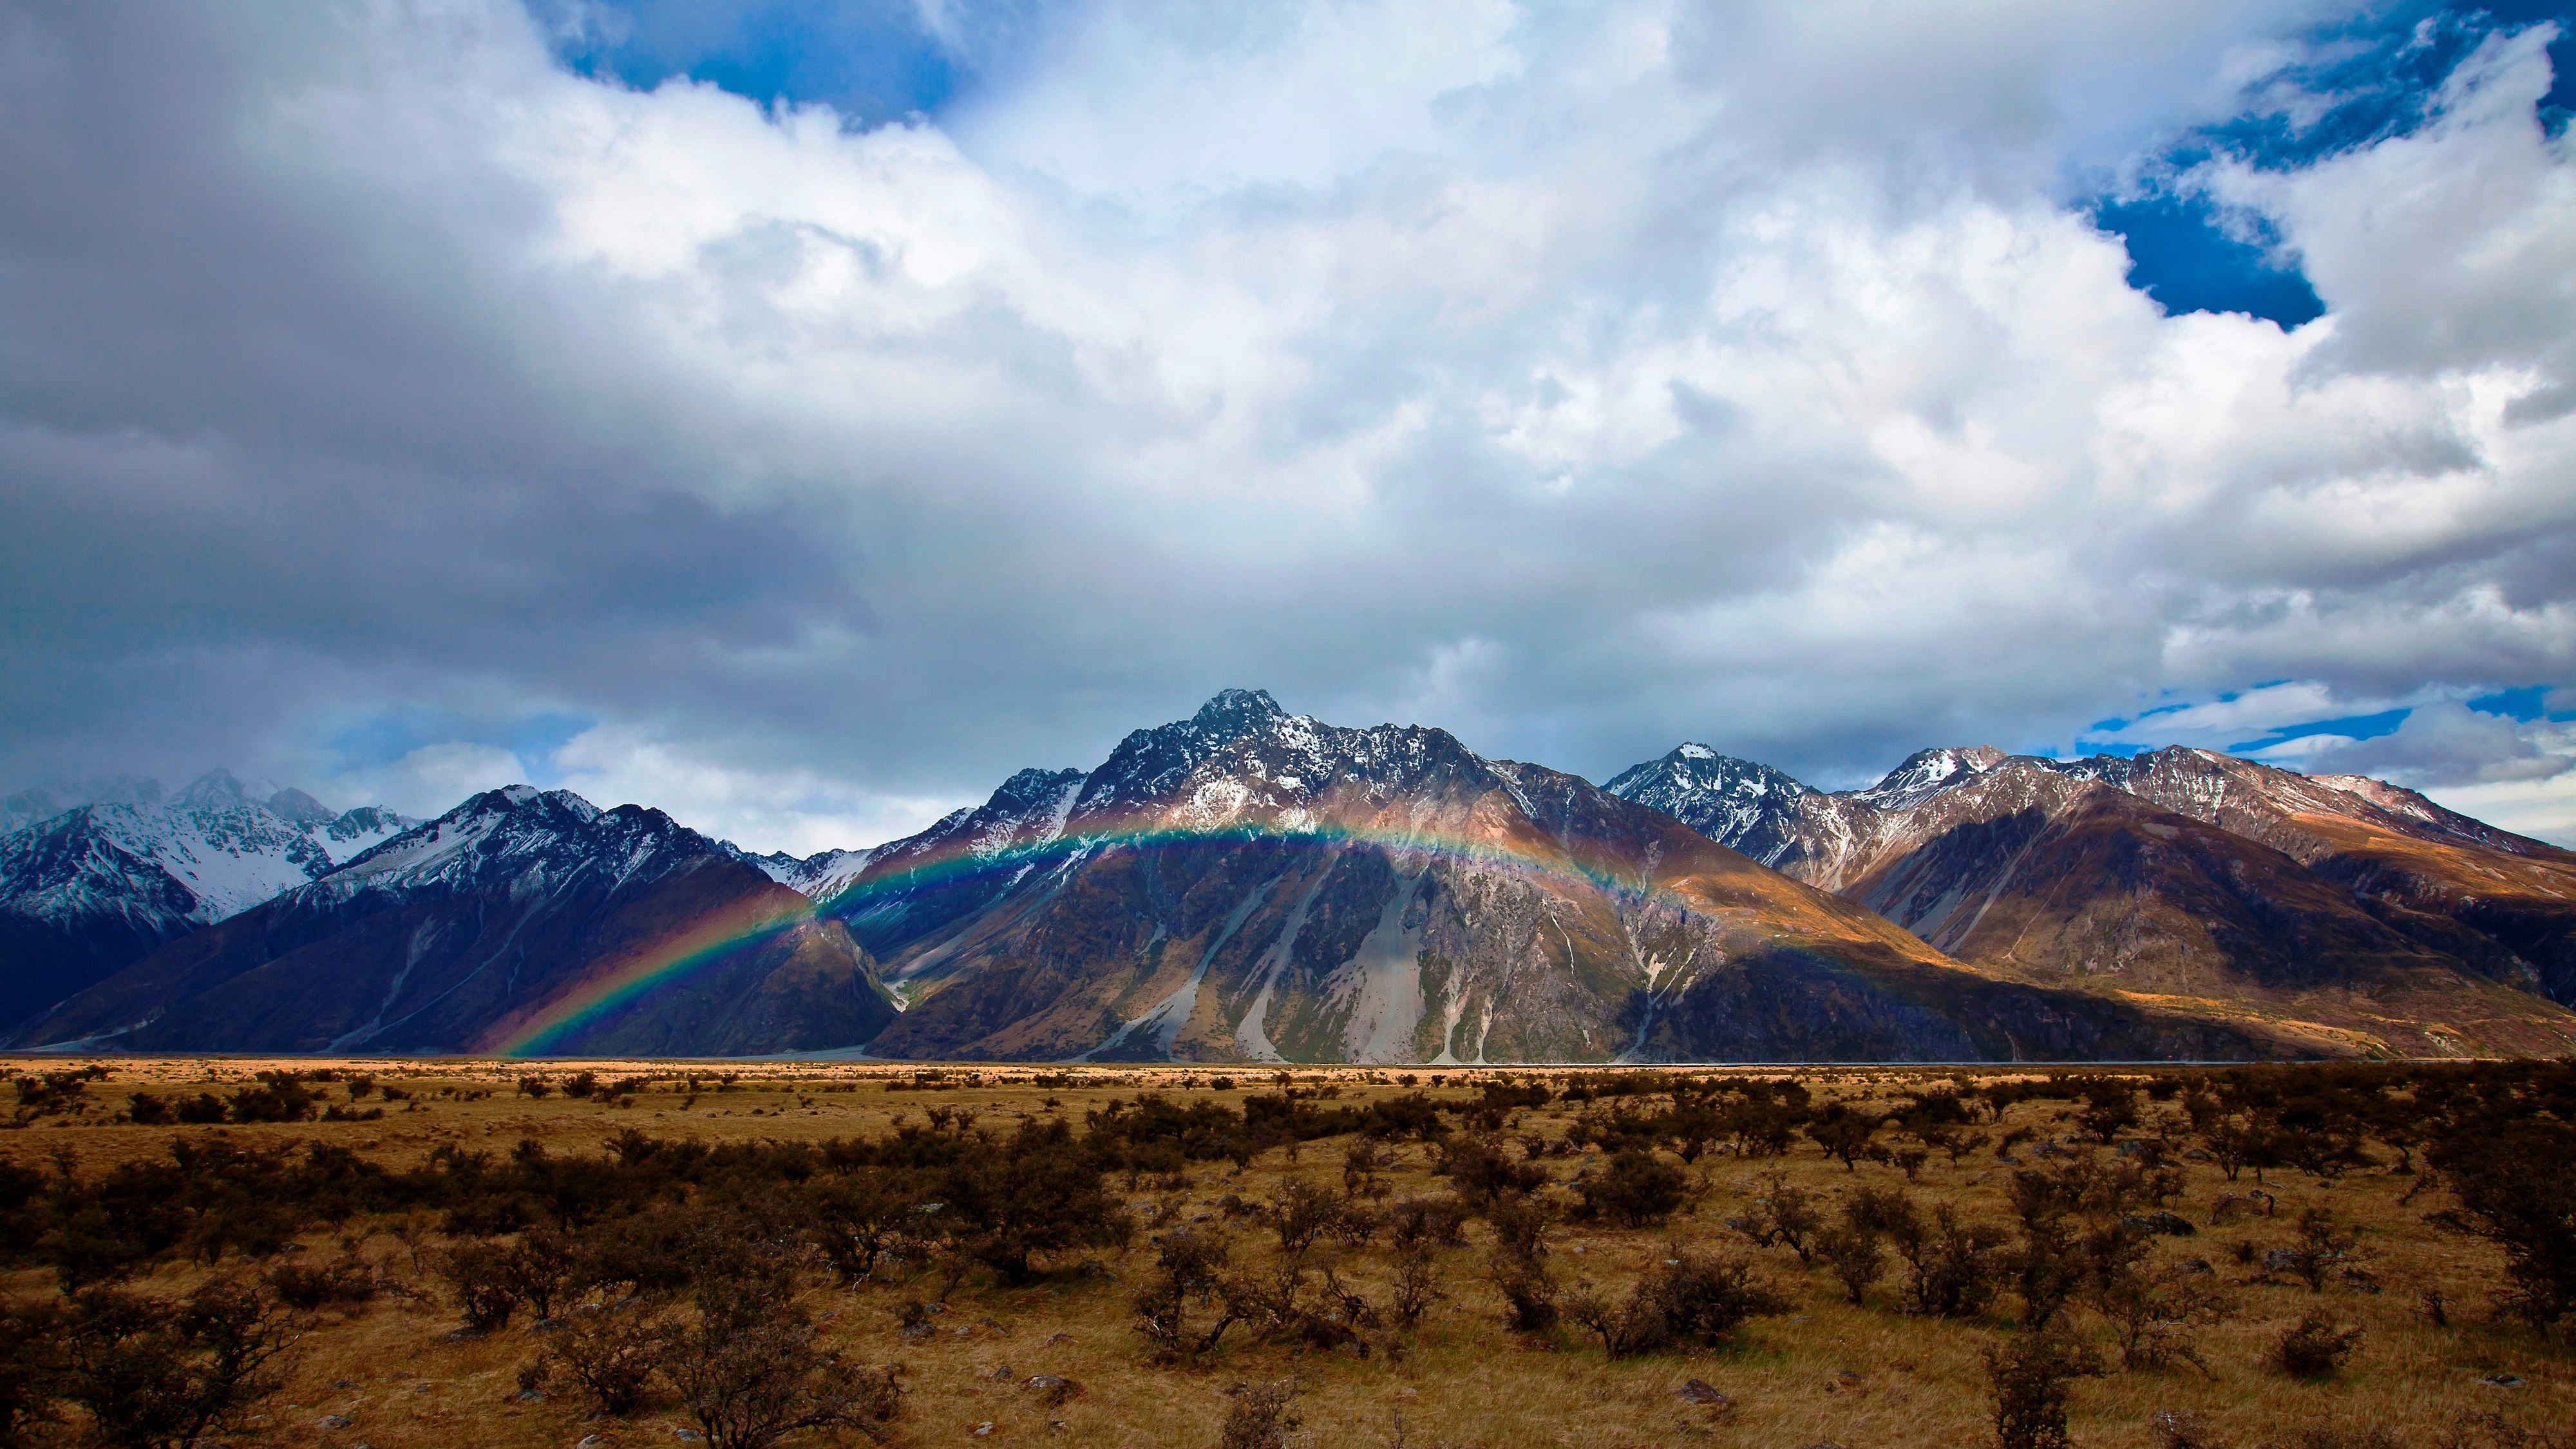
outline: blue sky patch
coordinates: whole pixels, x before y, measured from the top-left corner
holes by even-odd
[[[529,771],[528,783],[550,788],[561,779],[556,760],[565,743],[596,725],[596,720],[577,714],[546,712],[506,721],[470,720],[432,710],[406,709],[385,712],[344,731],[326,743],[342,771],[372,769],[388,765],[423,747],[435,744],[458,743],[506,749]]]
[[[2336,735],[2358,740],[2380,737],[2395,733],[2412,713],[2412,708],[2402,707],[2375,713],[2320,720],[2276,728],[2258,737],[2228,744],[2224,751],[2233,754],[2251,754],[2295,740],[2320,735]]]
[[[2527,723],[2546,719],[2556,723],[2576,720],[2576,710],[2551,711],[2546,707],[2553,687],[2545,685],[2531,685],[2497,691],[2465,700],[2467,707],[2485,713],[2503,716]]]
[[[2168,314],[2238,312],[2270,320],[2288,330],[2324,314],[2325,305],[2296,265],[2279,265],[2268,248],[2230,237],[2205,199],[2191,196],[2155,195],[2127,202],[2106,199],[2094,204],[2094,224],[2122,237],[2131,257],[2130,284],[2152,297]]]
[[[730,5],[674,0],[531,0],[533,13],[547,26],[560,61],[578,73],[647,90],[676,75],[711,84],[765,105],[828,104],[862,128],[938,110],[954,96],[965,77],[946,43],[925,25],[920,6],[908,0],[752,0]]]
[[[2550,48],[2554,86],[2539,105],[2540,119],[2553,135],[2563,130],[2576,103],[2576,8],[2562,0],[2500,0],[2478,6],[2412,0],[2306,33],[2311,58],[2274,77],[2326,102],[2322,113],[2300,121],[2278,110],[2252,113],[2189,133],[2168,150],[2141,190],[2122,189],[2093,198],[2088,207],[2096,226],[2122,237],[2132,260],[2129,281],[2169,313],[2248,313],[2291,329],[2322,314],[2326,306],[2296,265],[2263,239],[2238,235],[2183,178],[2199,163],[2220,155],[2266,169],[2292,169],[2421,127],[2445,78],[2492,33],[2553,21],[2562,31]]]

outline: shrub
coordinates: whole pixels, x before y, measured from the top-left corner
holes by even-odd
[[[696,1324],[672,1336],[662,1366],[711,1449],[766,1449],[808,1429],[855,1427],[878,1438],[899,1409],[901,1390],[891,1369],[858,1369],[845,1364],[839,1352],[820,1348],[814,1323],[794,1301],[786,1276],[757,1272],[713,1276],[698,1290]]]
[[[1602,1171],[1575,1184],[1583,1201],[1581,1211],[1585,1217],[1605,1217],[1625,1227],[1646,1227],[1664,1223],[1681,1207],[1689,1182],[1683,1171],[1646,1151],[1631,1149],[1616,1153]]]
[[[1397,1250],[1390,1302],[1390,1307],[1398,1326],[1409,1329],[1416,1325],[1433,1303],[1444,1297],[1435,1251],[1427,1245]]]
[[[1761,1175],[1760,1190],[1748,1215],[1731,1223],[1762,1247],[1787,1246],[1798,1254],[1802,1265],[1811,1264],[1819,1246],[1815,1236],[1824,1226],[1824,1219],[1811,1194],[1786,1182],[1782,1172],[1772,1168]]]
[[[915,1242],[913,1226],[920,1221],[921,1195],[914,1183],[886,1170],[865,1169],[822,1179],[810,1184],[804,1199],[806,1226],[837,1276],[845,1285],[856,1286],[868,1282],[881,1258],[900,1254]]]
[[[127,1116],[130,1122],[137,1125],[166,1125],[178,1119],[171,1105],[166,1099],[139,1091],[130,1095]]]
[[[1751,1264],[1731,1259],[1708,1260],[1677,1253],[1637,1285],[1624,1302],[1612,1303],[1587,1285],[1565,1301],[1564,1316],[1600,1336],[1608,1356],[1614,1360],[1665,1349],[1685,1342],[1713,1348],[1752,1317],[1787,1311],[1789,1301],[1756,1278]]]
[[[2079,1127],[2098,1142],[2109,1144],[2122,1131],[2136,1125],[2139,1115],[2134,1091],[2127,1083],[2109,1079],[2100,1079],[2087,1083],[2082,1089],[2083,1106],[2076,1117]]]
[[[306,1120],[318,1112],[321,1098],[305,1085],[305,1079],[298,1073],[287,1071],[262,1071],[255,1075],[256,1085],[246,1087],[230,1096],[226,1103],[229,1119],[238,1123],[288,1123]],[[183,1108],[181,1115],[183,1121],[188,1119]]]
[[[599,1412],[624,1417],[641,1405],[657,1372],[678,1341],[666,1314],[659,1309],[632,1302],[574,1313],[552,1338],[542,1362],[548,1370],[559,1370],[580,1386]]]
[[[222,1123],[226,1120],[228,1110],[224,1101],[210,1093],[201,1093],[192,1098],[181,1099],[174,1104],[172,1111],[179,1123],[187,1125],[202,1125]]]
[[[1832,1103],[1804,1124],[1806,1135],[1830,1157],[1842,1161],[1847,1170],[1856,1170],[1856,1160],[1870,1153],[1883,1119],[1843,1103]]]
[[[1483,1210],[1492,1208],[1495,1203],[1529,1194],[1550,1181],[1546,1169],[1526,1161],[1515,1161],[1497,1137],[1482,1136],[1444,1138],[1434,1170],[1451,1178],[1459,1197]]]
[[[366,1264],[349,1259],[324,1268],[311,1268],[292,1262],[279,1264],[266,1274],[268,1284],[281,1303],[291,1308],[309,1313],[327,1307],[353,1307],[373,1300],[379,1288],[375,1277]]]
[[[91,1289],[73,1297],[62,1334],[61,1395],[89,1412],[93,1437],[118,1449],[181,1449],[215,1432],[238,1427],[250,1409],[282,1385],[278,1361],[295,1336],[279,1309],[255,1289],[220,1282],[207,1284],[180,1301],[155,1300],[112,1288]]]
[[[2003,1449],[2068,1449],[2067,1406],[2073,1380],[2098,1374],[2103,1370],[2093,1351],[2060,1322],[2026,1333],[1985,1351],[1984,1357],[1996,1433]]]
[[[1292,1257],[1304,1254],[1318,1237],[1339,1227],[1343,1207],[1340,1199],[1308,1182],[1293,1180],[1284,1184],[1263,1213],[1279,1236],[1282,1251]]]
[[[2157,1369],[2179,1358],[2211,1378],[2215,1375],[2198,1351],[2194,1331],[2223,1322],[2235,1311],[2231,1295],[2211,1278],[2174,1272],[2146,1273],[2130,1265],[2092,1288],[2088,1299],[2113,1327],[2124,1367],[2133,1370]]]
[[[1241,1315],[1237,1303],[1220,1300],[1218,1292],[1229,1255],[1229,1244],[1221,1237],[1181,1227],[1163,1235],[1157,1247],[1156,1274],[1132,1299],[1135,1326],[1150,1344],[1149,1358],[1164,1363],[1194,1359],[1212,1350]],[[1188,1322],[1192,1306],[1218,1306],[1210,1322],[1194,1327]]]
[[[2046,1326],[2085,1279],[2084,1260],[2062,1216],[2046,1216],[2033,1220],[2026,1217],[2020,1242],[2010,1255],[2009,1267],[2015,1286],[2024,1303],[2024,1323],[2034,1329]]]
[[[1908,1312],[1945,1317],[1970,1317],[1990,1301],[1996,1287],[2003,1233],[1991,1224],[1962,1222],[1948,1205],[1937,1206],[1928,1221],[1900,1194],[1887,1227],[1888,1238],[1909,1269],[1903,1295]]]
[[[61,1367],[62,1314],[58,1306],[48,1303],[13,1307],[0,1303],[0,1449],[17,1449],[34,1443],[39,1427],[57,1419],[54,1403]]]
[[[1469,1215],[1466,1205],[1453,1197],[1409,1197],[1391,1204],[1386,1210],[1386,1230],[1392,1246],[1400,1253],[1416,1245],[1441,1248],[1464,1246],[1464,1225]]]
[[[1387,1150],[1367,1141],[1352,1143],[1345,1151],[1343,1174],[1345,1194],[1353,1197],[1381,1195],[1384,1190],[1376,1174],[1382,1166],[1388,1165]]]
[[[2299,1236],[2291,1246],[2279,1251],[2272,1257],[2315,1292],[2321,1292],[2327,1275],[2333,1266],[2349,1257],[2357,1236],[2348,1230],[2338,1230],[2331,1209],[2311,1207],[2303,1210],[2298,1221]]]
[[[451,1248],[440,1258],[440,1271],[454,1290],[468,1326],[487,1331],[503,1327],[520,1307],[531,1309],[540,1319],[553,1317],[553,1306],[570,1281],[574,1260],[569,1244],[549,1234],[531,1231],[514,1244],[488,1241],[462,1243]]]
[[[2494,1125],[2479,1114],[2466,1114],[2434,1143],[2429,1156],[2446,1175],[2459,1205],[2435,1216],[2435,1222],[2493,1243],[2505,1254],[2503,1307],[2542,1332],[2576,1311],[2576,1123],[2543,1120]]]
[[[1283,1261],[1267,1273],[1238,1275],[1221,1280],[1218,1290],[1227,1310],[1265,1342],[1291,1341],[1313,1348],[1334,1348],[1359,1341],[1363,1331],[1377,1326],[1381,1318],[1373,1304],[1343,1284],[1329,1264],[1313,1275],[1301,1261]]]
[[[2338,1326],[2321,1311],[2311,1310],[2282,1335],[2275,1348],[2275,1360],[2283,1371],[2297,1378],[2318,1378],[2334,1373],[2350,1357],[2362,1336],[2361,1328]]]
[[[1858,1306],[1864,1303],[1868,1289],[1884,1276],[1887,1265],[1881,1246],[1881,1236],[1876,1230],[1842,1222],[1827,1228],[1817,1236],[1817,1250],[1826,1260],[1836,1280],[1843,1288],[1849,1303]]]
[[[1292,1406],[1296,1387],[1293,1380],[1267,1385],[1237,1384],[1231,1391],[1233,1401],[1220,1431],[1219,1449],[1288,1449],[1291,1434],[1303,1423]]]
[[[1060,1121],[1024,1123],[1000,1150],[977,1152],[954,1163],[941,1180],[942,1221],[951,1222],[955,1245],[968,1258],[993,1268],[1007,1283],[1025,1283],[1034,1276],[1032,1261],[1037,1255],[1083,1245],[1105,1246],[1125,1241],[1133,1229],[1123,1205],[1105,1189],[1099,1167],[1075,1142],[1066,1123]]]
[[[1560,1316],[1557,1304],[1558,1285],[1545,1265],[1547,1215],[1544,1209],[1525,1200],[1499,1204],[1490,1218],[1497,1239],[1489,1260],[1490,1275],[1506,1303],[1506,1326],[1520,1332],[1542,1332],[1554,1326]]]

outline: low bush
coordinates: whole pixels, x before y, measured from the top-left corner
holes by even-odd
[[[1558,1284],[1546,1265],[1548,1216],[1543,1208],[1527,1202],[1508,1202],[1498,1205],[1490,1217],[1496,1240],[1489,1258],[1489,1274],[1505,1302],[1505,1325],[1515,1331],[1535,1333],[1551,1329],[1559,1319]]]
[[[576,1310],[550,1339],[542,1362],[549,1373],[558,1373],[576,1383],[599,1413],[623,1417],[642,1405],[664,1362],[681,1340],[669,1315],[661,1308],[631,1301]]]
[[[1736,1259],[1703,1259],[1675,1250],[1658,1269],[1639,1282],[1623,1302],[1609,1299],[1587,1285],[1566,1298],[1563,1316],[1601,1337],[1606,1355],[1615,1360],[1688,1344],[1716,1348],[1753,1317],[1787,1312],[1791,1302],[1759,1279],[1751,1265]]]
[[[2349,1359],[2364,1334],[2360,1327],[2339,1325],[2319,1310],[2311,1310],[2281,1336],[2274,1347],[2275,1362],[2284,1372],[2298,1378],[2320,1378],[2334,1373]]]
[[[2103,1368],[2094,1352],[2061,1321],[2020,1335],[1986,1351],[1984,1357],[1995,1430],[2002,1449],[2068,1449],[2068,1401],[2074,1380],[2099,1374]]]
[[[178,1300],[154,1299],[112,1288],[91,1288],[73,1297],[61,1329],[58,1392],[88,1413],[92,1438],[118,1449],[183,1449],[219,1432],[237,1429],[284,1382],[281,1361],[296,1333],[275,1302],[251,1287],[215,1281]]]
[[[346,1260],[323,1267],[309,1267],[293,1262],[282,1263],[269,1270],[265,1280],[280,1302],[293,1309],[310,1313],[328,1307],[345,1309],[367,1304],[380,1290],[375,1274],[364,1262]]]
[[[1232,1401],[1220,1430],[1219,1449],[1288,1449],[1294,1433],[1303,1423],[1292,1407],[1296,1386],[1292,1380],[1263,1385],[1236,1384],[1230,1391]]]
[[[1824,1216],[1813,1195],[1787,1182],[1784,1173],[1774,1168],[1763,1173],[1750,1212],[1729,1223],[1762,1247],[1786,1246],[1797,1254],[1802,1265],[1811,1264],[1820,1247],[1816,1236],[1825,1226]]]
[[[661,1355],[661,1368],[712,1449],[766,1449],[811,1429],[855,1428],[881,1441],[900,1407],[901,1389],[891,1368],[862,1369],[846,1363],[838,1351],[821,1348],[815,1323],[793,1297],[791,1275],[768,1264],[750,1271],[709,1276],[695,1295],[696,1320],[673,1334]]]
[[[485,1332],[501,1328],[523,1307],[541,1319],[553,1317],[554,1305],[569,1284],[574,1261],[570,1246],[548,1233],[530,1232],[516,1242],[470,1241],[453,1246],[440,1258],[439,1271],[451,1286],[468,1326]]]
[[[1688,1178],[1684,1171],[1646,1151],[1631,1149],[1616,1153],[1600,1172],[1577,1181],[1575,1188],[1582,1200],[1580,1214],[1588,1218],[1604,1218],[1621,1226],[1636,1228],[1662,1225],[1682,1206],[1688,1191]]]
[[[1154,1276],[1131,1300],[1134,1325],[1149,1344],[1149,1357],[1157,1363],[1189,1361],[1213,1350],[1240,1316],[1240,1307],[1219,1295],[1231,1247],[1221,1236],[1176,1227],[1158,1240]],[[1191,1321],[1193,1310],[1206,1310],[1210,1316],[1195,1325]]]

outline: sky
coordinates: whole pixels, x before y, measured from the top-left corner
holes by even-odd
[[[1481,752],[1603,777],[1690,739],[1842,788],[1938,743],[2064,754],[2188,744],[2394,780],[2507,826],[2576,846],[2576,34],[2566,4],[1806,0],[1778,4],[867,0],[373,0],[68,6],[0,0],[0,786],[220,767],[423,815],[516,779],[652,806],[754,848],[803,852],[900,836],[1028,766],[1093,765],[1123,736],[1241,685],[1338,724],[1434,723]]]

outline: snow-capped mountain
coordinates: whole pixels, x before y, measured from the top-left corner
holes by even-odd
[[[828,906],[874,868],[901,869],[909,862],[960,855],[988,860],[1005,851],[1043,845],[1060,836],[1086,774],[1077,770],[1025,769],[1010,777],[982,806],[957,809],[917,834],[870,849],[825,851],[800,859],[783,854],[741,857],[780,882]],[[963,897],[949,903],[964,909]]]
[[[1991,746],[1960,748],[1933,748],[1916,752],[1870,788],[1850,794],[1856,801],[1881,811],[1902,811],[1944,792],[1972,782],[2008,759],[2004,751]]]
[[[9,798],[6,815],[27,821],[0,838],[0,1023],[12,1022],[98,980],[161,944],[308,882],[416,823],[378,806],[333,813],[303,791],[248,783],[217,769],[166,799],[157,781],[124,778],[76,791],[40,787]]]
[[[842,925],[815,918],[809,903],[659,811],[628,805],[604,813],[573,793],[516,786],[476,795],[437,819],[407,829],[248,911],[165,946],[18,1029],[17,1044],[108,1043],[137,1049],[314,1052],[491,1050],[536,1041],[536,1050],[716,1054],[844,1047],[866,1041],[894,1013]]]
[[[2064,761],[1981,748],[1922,750],[1870,788],[1828,795],[1748,763],[1672,754],[1621,773],[1608,789],[1670,813],[1722,843],[1753,849],[1784,872],[1869,907],[1952,956],[1992,969],[2109,992],[2149,992],[2172,1002],[2204,1001],[2220,1016],[2251,1009],[2304,1025],[2320,1050],[2354,1039],[2417,1055],[2471,1050],[2560,1051],[2575,1043],[2576,933],[2576,856],[2448,811],[2412,791],[2361,777],[2316,777],[2189,747]]]
[[[872,1055],[1022,1059],[1447,1062],[1691,1057],[1944,1059],[2014,1054],[2251,1055],[2271,1049],[2260,1037],[1967,970],[1868,912],[1765,869],[1673,821],[1555,770],[1480,757],[1441,730],[1414,726],[1344,729],[1285,711],[1261,691],[1227,690],[1184,721],[1132,733],[1097,770],[1016,775],[985,805],[879,850],[825,908],[850,924],[909,1007],[870,1047]]]
[[[1633,766],[1601,787],[1611,794],[1660,810],[1692,825],[1703,834],[1770,867],[1816,884],[1819,872],[1812,863],[1848,855],[1855,823],[1875,812],[1875,807],[1814,789],[1769,766],[1721,754],[1705,746],[1687,742],[1660,759]]]

